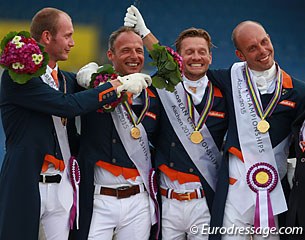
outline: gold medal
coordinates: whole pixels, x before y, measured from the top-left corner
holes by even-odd
[[[198,144],[203,141],[203,137],[201,133],[199,131],[195,130],[191,135],[190,138],[193,143]]]
[[[263,119],[264,120],[259,121],[257,125],[257,128],[260,133],[265,133],[269,130],[270,126],[270,125],[267,121]]]
[[[141,134],[140,129],[137,127],[133,127],[130,132],[130,133],[132,137],[132,138],[136,139],[140,138]]]

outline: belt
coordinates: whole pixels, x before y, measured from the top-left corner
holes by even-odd
[[[113,196],[117,198],[118,199],[127,198],[131,196],[135,195],[141,192],[140,186],[139,185],[135,185],[133,186],[125,186],[114,189],[114,188],[101,187],[100,190],[100,194],[103,195]]]
[[[203,189],[199,189],[192,192],[180,193],[175,192],[173,189],[166,189],[160,188],[161,195],[166,197],[166,198],[179,200],[180,201],[188,200],[197,199],[203,198],[205,194],[204,193]]]
[[[62,177],[60,177],[62,176],[58,174],[56,175],[40,175],[39,182],[46,183],[60,183]]]

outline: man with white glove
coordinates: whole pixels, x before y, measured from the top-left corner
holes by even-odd
[[[135,74],[131,74],[124,76],[119,76],[116,81],[115,79],[111,81],[112,85],[116,88],[117,93],[119,93],[125,90],[133,94],[138,94],[142,92],[142,90],[150,86],[152,81],[150,76],[146,74],[140,73],[133,73]],[[82,67],[78,72],[76,77],[79,85],[87,89],[89,87],[91,79],[91,74],[96,73],[99,67],[98,66],[95,62],[90,62],[90,63]],[[118,85],[117,82],[118,79],[119,83]]]
[[[216,165],[208,167],[205,163],[210,162],[212,158],[219,162],[221,156],[220,151],[227,128],[227,117],[217,118],[209,116],[204,123],[203,127],[199,127],[199,133],[204,127],[210,137],[210,141],[205,138],[205,143],[208,149],[214,149],[208,153],[204,148],[204,144],[193,141],[192,136],[182,130],[179,131],[180,121],[187,129],[189,125],[189,119],[185,118],[181,118],[177,122],[172,106],[187,105],[187,103],[184,96],[190,96],[192,104],[200,116],[205,110],[205,105],[208,101],[208,92],[213,89],[214,93],[220,90],[213,86],[206,75],[206,73],[212,61],[212,41],[210,35],[203,29],[190,28],[182,31],[176,41],[176,49],[183,59],[183,66],[184,70],[183,75],[184,88],[180,85],[176,86],[176,90],[175,98],[180,101],[173,101],[170,94],[161,93],[159,96],[163,105],[161,116],[165,115],[168,117],[161,117],[159,124],[159,132],[156,142],[154,164],[158,172],[159,180],[158,184],[160,191],[162,206],[162,213],[161,217],[162,227],[162,239],[170,240],[177,239],[196,239],[207,240],[209,236],[205,234],[195,234],[190,230],[190,226],[197,226],[210,225],[211,216],[210,211],[212,204],[214,191],[212,187],[216,185],[216,178],[211,179],[210,176],[217,176],[217,169]],[[142,32],[145,25],[143,18],[137,8],[131,6],[127,10],[124,20],[124,26],[132,26]],[[220,113],[224,116],[228,116],[225,110],[226,106],[221,94],[213,94],[213,102],[208,115],[212,114],[214,111]],[[143,39],[143,43],[148,50],[152,50],[154,44],[159,42],[150,32]]]
[[[132,27],[122,27],[110,35],[109,42],[109,49],[107,53],[108,58],[112,63],[116,72],[121,75],[115,80],[121,84],[116,87],[117,92],[126,91],[135,95],[129,96],[128,100],[118,105],[114,112],[95,112],[82,116],[81,120],[82,124],[81,141],[78,159],[81,170],[80,199],[80,230],[72,233],[77,235],[75,239],[95,239],[116,240],[127,239],[144,240],[149,238],[151,225],[156,222],[154,206],[149,194],[148,175],[151,165],[149,144],[148,140],[153,141],[153,134],[156,130],[159,117],[159,102],[154,89],[146,86],[151,84],[150,76],[140,73],[144,65],[144,55],[143,42],[140,36]],[[92,73],[96,72],[98,68],[97,64],[91,63],[81,69],[77,75],[79,84],[83,86],[89,86]]]
[[[140,73],[134,73],[129,75],[123,76],[118,76],[118,80],[123,84],[117,87],[117,92],[119,93],[124,90],[126,90],[126,91],[134,94],[138,94],[142,92],[142,90],[148,88],[146,87],[150,86],[152,81],[150,76],[146,74]]]

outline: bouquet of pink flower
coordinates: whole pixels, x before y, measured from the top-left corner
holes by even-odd
[[[108,64],[105,64],[98,69],[97,72],[92,74],[91,78],[90,87],[93,88],[101,85],[107,82],[115,79],[119,76],[115,71],[112,65]],[[117,100],[109,104],[104,105],[104,106],[96,111],[100,112],[113,112],[117,105],[118,105],[123,101],[127,100],[127,96],[124,91],[120,93],[118,93]]]
[[[173,92],[177,84],[182,81],[183,67],[182,58],[179,54],[169,47],[165,46],[161,46],[158,44],[153,44],[153,50],[149,51],[150,56],[153,60],[151,63],[152,66],[156,66],[158,70],[156,74],[152,78],[152,85],[157,88],[161,89],[165,88],[168,91]]]
[[[18,33],[16,32],[11,32],[6,35],[1,42],[0,65],[6,69],[8,69],[10,77],[16,82],[20,84],[24,84],[29,80],[34,77],[38,77],[45,73],[46,69],[49,59],[48,54],[44,51],[44,47],[38,43],[31,37],[29,32],[23,31]]]

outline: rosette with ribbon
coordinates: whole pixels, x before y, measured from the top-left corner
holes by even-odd
[[[99,86],[105,83],[115,79],[120,75],[115,72],[115,71],[112,65],[108,64],[102,65],[104,66],[99,67],[96,73],[93,73],[91,77],[90,88],[94,88]],[[116,106],[120,104],[123,101],[127,100],[127,96],[125,92],[120,92],[122,93],[118,93],[117,100],[111,103],[107,104],[106,104],[101,108],[96,111],[100,112],[111,112],[115,110]]]
[[[160,230],[160,219],[159,210],[159,206],[157,198],[157,191],[158,187],[157,182],[156,172],[152,167],[149,172],[149,190],[150,196],[152,199],[154,203],[156,211],[157,225],[157,231],[155,235],[156,239],[158,239],[158,237]]]
[[[30,35],[30,33],[25,31],[19,32],[11,32],[6,35],[1,42],[1,46],[0,65],[6,69],[8,69],[9,74],[12,80],[20,84],[24,84],[29,80],[34,77],[38,77],[44,74],[49,60],[48,54],[44,51],[44,47],[33,39]]]
[[[248,169],[247,176],[247,183],[252,191],[256,192],[256,202],[255,211],[254,226],[255,228],[262,227],[275,227],[275,222],[273,214],[272,205],[270,197],[270,193],[276,186],[278,182],[278,174],[276,169],[270,163],[260,162],[253,165]]]
[[[71,184],[73,188],[73,204],[71,208],[70,215],[70,228],[73,229],[74,220],[76,219],[76,227],[78,230],[79,226],[78,222],[79,218],[79,193],[80,175],[80,171],[78,163],[75,157],[71,156],[71,157],[69,160],[69,173]]]
[[[180,82],[182,82],[182,77],[183,69],[182,58],[179,54],[169,47],[163,46],[158,45],[160,44],[153,44],[153,50],[149,51],[150,56],[154,60],[149,65],[156,66],[158,70],[152,78],[152,85],[156,88],[162,89],[164,88],[169,91],[173,92],[176,85]]]

